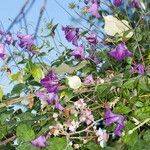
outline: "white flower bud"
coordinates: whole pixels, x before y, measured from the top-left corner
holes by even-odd
[[[73,76],[71,77],[67,77],[68,79],[68,84],[70,88],[74,89],[78,89],[82,84],[81,79],[77,76]]]

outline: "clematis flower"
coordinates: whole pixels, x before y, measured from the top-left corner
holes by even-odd
[[[55,106],[58,110],[62,111],[64,109],[63,106],[62,107],[59,101],[58,95],[55,93],[47,93],[37,92],[36,95],[41,101],[41,108],[43,108],[48,105],[52,105],[55,104]]]
[[[45,136],[42,135],[40,136],[31,142],[33,146],[40,147],[38,148],[46,147],[47,146],[47,142]]]
[[[4,53],[5,51],[5,44],[1,43],[0,44],[0,58],[2,58],[3,59],[5,55]]]
[[[141,64],[139,64],[131,68],[130,72],[133,73],[138,73],[142,75],[145,73],[145,67]]]
[[[77,76],[73,76],[71,77],[67,77],[68,79],[68,84],[70,88],[74,89],[74,90],[79,88],[80,86],[81,88],[82,83],[80,78]]]
[[[21,35],[19,32],[17,35],[18,39],[19,37],[20,43],[19,44],[20,48],[24,48],[28,50],[32,50],[31,49],[34,44],[33,37],[30,35]]]
[[[138,8],[136,9],[140,8],[140,0],[132,0],[129,4],[130,7],[133,8]]]
[[[76,58],[77,59],[84,59],[85,57],[84,46],[82,45],[77,47],[76,48],[76,49],[70,53],[70,54]]]
[[[109,107],[107,107],[106,109],[105,116],[105,120],[106,118],[105,123],[106,124],[104,125],[109,126],[114,123],[117,123],[117,125],[114,132],[115,135],[122,136],[122,130],[124,129],[125,125],[124,126],[125,117],[121,115],[112,113]]]
[[[79,99],[78,101],[74,102],[74,104],[75,108],[79,109],[83,109],[87,106],[83,99]]]
[[[132,55],[132,53],[130,52],[125,44],[126,43],[122,43],[120,44],[114,49],[109,52],[109,54],[117,60],[120,61],[124,59],[126,57],[131,57]]]
[[[97,36],[93,33],[91,33],[90,36],[89,36],[86,38],[87,40],[90,45],[94,45],[95,46],[98,42]]]
[[[92,74],[91,74],[89,75],[85,78],[85,79],[83,83],[88,85],[93,84],[94,84],[94,80]]]
[[[122,4],[122,0],[113,0],[113,4],[117,7],[118,7]]]
[[[103,16],[104,18],[105,23],[104,28],[105,31],[107,35],[111,36],[115,36],[116,34],[120,37],[123,37],[124,33],[126,32],[130,31],[127,35],[125,37],[128,39],[132,37],[133,35],[133,31],[132,31],[129,30],[133,30],[132,29],[129,25],[129,22],[125,20],[121,20],[121,21],[119,20],[115,17],[111,15],[107,15],[109,16]]]
[[[88,9],[87,11],[97,18],[100,18],[101,17],[98,10],[99,10],[99,5],[97,1],[95,1]]]
[[[67,27],[62,27],[62,29],[65,33],[65,38],[69,41],[67,42],[72,42],[73,45],[78,46],[79,32],[79,28],[73,28],[69,26],[65,26]]]
[[[55,75],[53,70],[50,70],[46,77],[41,80],[41,84],[49,91],[47,92],[55,92],[56,93],[58,89],[59,85],[58,81],[59,83],[59,81],[58,77]]]
[[[84,122],[88,125],[90,125],[93,121],[94,123],[94,118],[90,110],[86,109],[82,109],[84,110],[81,110],[80,115],[80,119],[79,117],[80,121],[80,122]]]

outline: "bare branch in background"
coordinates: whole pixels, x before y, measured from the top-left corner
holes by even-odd
[[[45,10],[47,2],[47,0],[44,0],[43,2],[43,6],[41,8],[40,12],[37,23],[35,31],[34,38],[36,39],[39,28],[41,20]]]

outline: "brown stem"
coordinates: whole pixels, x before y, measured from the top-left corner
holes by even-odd
[[[16,138],[15,134],[14,136],[11,137],[3,141],[0,141],[0,145],[5,145],[10,142],[14,141]]]

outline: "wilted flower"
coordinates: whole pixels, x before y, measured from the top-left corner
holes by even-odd
[[[124,59],[126,57],[131,57],[132,55],[132,53],[130,52],[125,44],[126,43],[122,43],[120,44],[114,49],[109,52],[109,54],[117,60],[120,61]]]
[[[113,0],[113,4],[117,7],[119,7],[121,5],[122,1],[123,0]]]
[[[79,99],[78,101],[74,102],[74,106],[78,109],[84,109],[86,106],[86,104],[83,99]]]
[[[78,89],[82,84],[81,79],[77,76],[73,76],[71,77],[67,77],[68,79],[68,84],[70,88],[74,89]]]
[[[55,104],[55,106],[57,109],[62,111],[64,109],[61,105],[59,101],[58,95],[55,93],[47,93],[37,92],[36,96],[39,97],[40,101],[41,99],[41,107],[43,108],[49,104],[50,105],[51,105]]]
[[[77,59],[84,59],[85,57],[84,46],[82,45],[77,47],[76,48],[76,49],[70,53],[70,54],[76,58]]]
[[[67,42],[72,42],[73,45],[78,46],[79,32],[79,28],[75,28],[68,26],[64,27],[62,27],[62,29],[65,33],[65,38],[69,41]]]
[[[68,127],[69,131],[73,132],[77,131],[75,130],[79,127],[79,123],[80,122],[76,121],[72,120],[74,121],[68,121],[63,124]]]
[[[109,107],[107,107],[106,109],[105,116],[105,120],[106,118],[105,123],[106,124],[104,125],[109,126],[114,123],[118,123],[115,129],[114,134],[120,136],[122,136],[122,130],[124,129],[125,125],[124,126],[125,117],[121,115],[112,113]]]
[[[111,15],[107,15],[109,16],[104,16],[105,24],[104,29],[107,35],[112,36],[116,36],[114,35],[118,34],[118,36],[123,37],[124,33],[127,32],[132,29],[129,25],[129,22],[125,20],[121,20],[121,21],[119,20],[115,17]],[[132,37],[133,35],[133,31],[130,31],[125,37],[128,39]]]
[[[85,79],[83,83],[88,85],[89,84],[94,84],[94,80],[92,74],[91,74],[89,75],[85,78]]]
[[[86,38],[89,44],[92,45],[96,45],[98,42],[97,36],[93,33],[91,33],[90,36],[89,36]]]
[[[84,110],[81,110],[80,115],[80,122],[84,122],[88,125],[91,124],[94,120],[94,118],[90,110],[86,109],[82,109]]]
[[[101,17],[99,13],[99,5],[97,1],[95,1],[88,9],[87,11],[97,18],[100,18]]]
[[[59,81],[58,77],[54,74],[54,70],[50,70],[46,77],[41,80],[41,84],[49,91],[47,92],[57,92],[59,85],[58,81],[59,83]]]
[[[140,0],[132,0],[129,4],[130,7],[133,8],[138,8],[136,9],[140,8]]]
[[[3,59],[5,55],[4,51],[5,53],[5,44],[1,43],[0,43],[0,59],[1,57]]]
[[[140,64],[137,65],[131,68],[130,72],[133,73],[138,73],[142,75],[145,73],[145,69],[144,65]]]
[[[17,37],[18,37],[20,41],[19,46],[22,48],[24,48],[28,50],[32,50],[31,49],[34,44],[33,38],[32,35],[27,35],[29,34],[25,35],[21,35],[19,32],[17,35]]]
[[[109,134],[106,132],[107,131],[100,128],[97,130],[95,130],[96,135],[98,138],[98,142],[100,142],[100,146],[103,148],[106,146],[109,138]]]
[[[42,135],[40,136],[31,142],[32,144],[33,145],[37,147],[46,147],[47,146],[47,142],[45,136]]]

